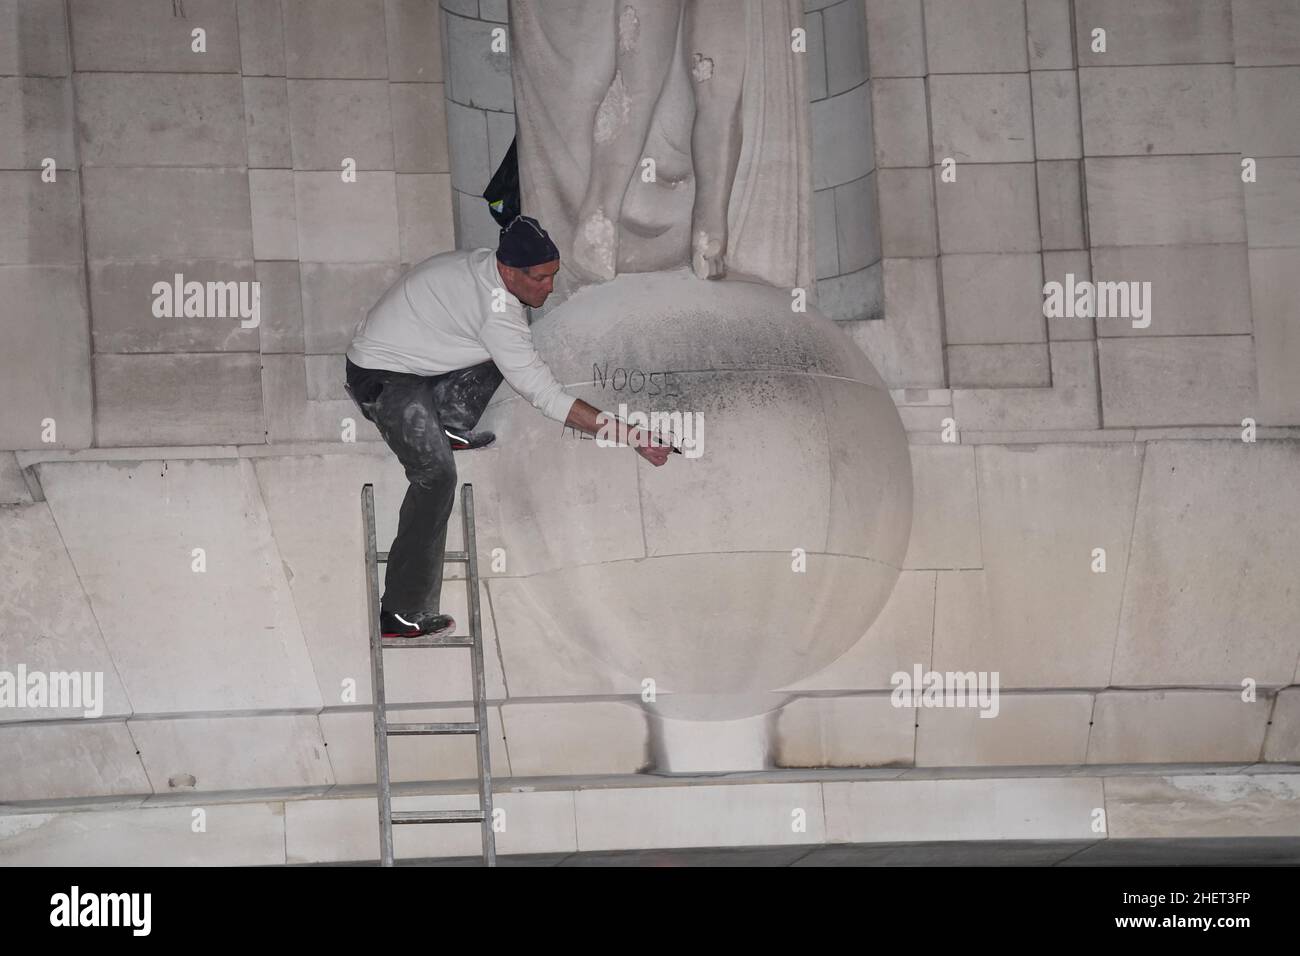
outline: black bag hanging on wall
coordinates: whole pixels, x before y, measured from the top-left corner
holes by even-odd
[[[506,226],[520,214],[520,201],[518,167],[516,157],[517,137],[512,143],[482,197],[489,203],[490,213],[499,225]]]

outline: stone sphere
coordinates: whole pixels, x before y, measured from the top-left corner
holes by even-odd
[[[657,468],[626,447],[607,447],[545,418],[503,382],[481,422],[499,435],[492,479],[498,486],[499,535],[508,555],[505,575],[494,575],[493,596],[514,602],[562,661],[577,648],[600,663],[613,693],[640,694],[650,679],[661,704],[674,698],[686,706],[660,712],[690,719],[730,719],[764,713],[766,695],[819,671],[856,643],[880,613],[899,575],[912,524],[912,480],[906,435],[888,390],[866,356],[837,326],[812,308],[795,312],[790,291],[742,280],[706,281],[682,271],[625,275],[582,290],[533,324],[534,346],[569,392],[606,411],[683,414],[670,425],[687,451]]]

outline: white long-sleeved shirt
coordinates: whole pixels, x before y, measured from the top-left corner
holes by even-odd
[[[357,326],[346,356],[358,366],[421,375],[435,375],[493,360],[511,387],[549,418],[564,423],[576,398],[565,391],[535,349],[521,301],[507,290],[498,271],[495,249],[480,248],[470,251],[459,250],[438,254],[415,265],[388,289]],[[492,311],[495,300],[504,311]]]

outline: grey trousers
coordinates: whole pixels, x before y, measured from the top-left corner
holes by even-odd
[[[504,377],[493,361],[434,376],[424,376],[360,367],[346,360],[346,377],[349,390],[364,416],[373,423],[403,466],[410,484],[400,510],[397,534],[389,550],[381,610],[392,612],[439,612],[448,522],[455,497],[457,474],[454,455],[444,428],[460,434],[472,429]]]

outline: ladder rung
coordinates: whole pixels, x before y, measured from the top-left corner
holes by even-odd
[[[468,554],[464,551],[450,551],[444,553],[444,562],[464,562],[468,561]],[[377,552],[377,563],[387,563],[389,551]]]
[[[392,735],[439,735],[462,734],[478,734],[480,725],[475,721],[467,722],[400,723],[387,725],[387,734]]]
[[[435,637],[425,636],[407,638],[403,637],[381,637],[381,643],[384,648],[449,647],[472,647],[474,642],[472,635],[460,635]]]
[[[411,811],[394,811],[391,815],[392,824],[456,823],[461,822],[483,822],[485,814],[481,808],[471,810]]]

